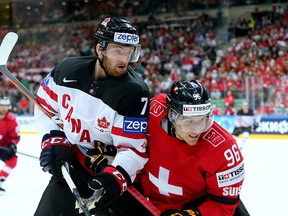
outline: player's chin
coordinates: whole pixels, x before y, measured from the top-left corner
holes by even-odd
[[[113,72],[113,76],[116,77],[120,77],[126,74],[127,72],[127,67],[117,67],[117,69]]]
[[[187,136],[185,140],[187,144],[192,146],[197,144],[197,143],[199,139],[200,135],[198,136],[192,136],[194,137],[190,136]]]

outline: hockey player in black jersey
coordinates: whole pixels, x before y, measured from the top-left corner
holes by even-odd
[[[237,111],[236,115],[235,116],[235,127],[232,133],[235,136],[237,136],[243,133],[244,132],[248,132],[249,134],[257,128],[259,124],[260,118],[261,117],[257,115],[257,112],[250,108],[248,102],[244,101],[242,104],[241,109]]]
[[[134,26],[126,19],[107,16],[98,26],[95,34],[96,42],[95,47],[96,57],[72,57],[62,60],[47,76],[42,82],[37,93],[37,100],[45,109],[63,122],[63,130],[59,129],[56,123],[35,106],[35,117],[39,132],[43,136],[41,147],[40,164],[43,170],[52,174],[51,179],[36,209],[35,216],[54,216],[58,215],[67,216],[77,215],[75,208],[75,199],[71,192],[62,175],[61,167],[64,162],[68,162],[71,176],[81,196],[85,199],[89,198],[96,190],[104,190],[103,195],[92,212],[100,209],[116,197],[123,193],[134,180],[137,174],[143,167],[147,161],[146,150],[146,133],[149,104],[149,90],[143,80],[134,72],[129,63],[137,62],[140,54],[139,36]],[[115,156],[110,163],[104,155]]]

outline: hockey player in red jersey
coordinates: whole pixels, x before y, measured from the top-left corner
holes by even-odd
[[[151,100],[149,120],[147,135],[147,150],[149,159],[143,170],[140,178],[143,194],[154,206],[160,210],[162,216],[216,216],[249,215],[239,198],[244,178],[244,165],[243,158],[235,140],[232,135],[213,120],[213,111],[211,108],[211,101],[206,90],[198,81],[193,80],[189,82],[175,82],[172,87],[168,95],[162,94],[157,95]],[[113,210],[116,215],[139,215],[148,216],[152,214],[149,211],[137,203],[129,194],[124,194],[114,205]]]
[[[17,164],[17,155],[16,157],[17,149],[17,145],[20,140],[20,133],[18,124],[15,117],[9,110],[11,106],[10,100],[6,97],[2,97],[1,99],[0,97],[0,160],[4,161],[4,165],[0,171],[0,194],[3,194],[6,190],[2,188],[2,184],[16,166]]]
[[[107,203],[124,192],[129,185],[134,181],[136,175],[144,166],[148,159],[146,153],[146,133],[149,109],[149,92],[148,87],[129,65],[130,63],[137,62],[140,55],[139,37],[137,31],[127,19],[107,16],[98,25],[95,35],[96,40],[95,51],[97,56],[67,58],[60,62],[42,82],[37,94],[37,99],[41,105],[63,122],[63,131],[59,129],[56,123],[49,118],[39,109],[35,107],[35,117],[39,132],[42,136],[42,151],[40,157],[40,164],[44,170],[52,174],[51,180],[42,197],[34,215],[39,216],[58,215],[69,216],[76,215],[74,197],[62,176],[61,167],[64,161],[70,163],[70,174],[82,198],[87,199],[97,190],[104,190],[103,196],[98,203],[98,207]],[[116,156],[110,165],[102,155]],[[91,163],[89,155],[96,155]],[[110,146],[116,147],[116,153]]]

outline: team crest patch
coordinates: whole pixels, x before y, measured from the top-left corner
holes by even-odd
[[[165,110],[165,106],[160,102],[156,100],[153,100],[150,105],[150,112],[149,110],[150,114],[151,114],[156,117],[160,116],[164,111]]]
[[[107,129],[109,127],[110,123],[111,122],[108,122],[105,116],[101,119],[98,119],[97,122],[99,127],[105,129]]]
[[[225,141],[225,138],[221,135],[213,128],[211,128],[203,137],[203,139],[207,141],[213,145],[215,147],[216,147]]]

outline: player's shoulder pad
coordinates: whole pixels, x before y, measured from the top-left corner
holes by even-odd
[[[7,119],[11,121],[16,121],[16,119],[15,115],[10,112],[8,112],[6,116]]]
[[[234,142],[233,136],[227,131],[223,128],[216,122],[214,121],[213,125],[211,127],[208,131],[204,133],[203,138],[203,140],[205,140],[209,143],[214,147],[224,147],[225,144],[232,142]]]
[[[68,79],[69,80],[81,80],[84,74],[85,73],[89,73],[89,69],[90,65],[91,62],[96,61],[96,57],[88,56],[79,56],[75,57],[69,57],[65,58],[57,64],[53,70],[52,75],[52,76],[56,83],[62,83],[64,78]]]
[[[150,101],[150,109],[149,113],[153,116],[157,117],[164,113],[166,110],[167,105],[166,100],[167,95],[163,93],[161,93],[153,97]]]
[[[141,77],[135,72],[131,66],[128,67],[128,71],[130,82],[128,84],[132,85],[136,85],[141,86],[141,90],[142,89],[145,91],[149,90],[148,86],[147,85]]]

